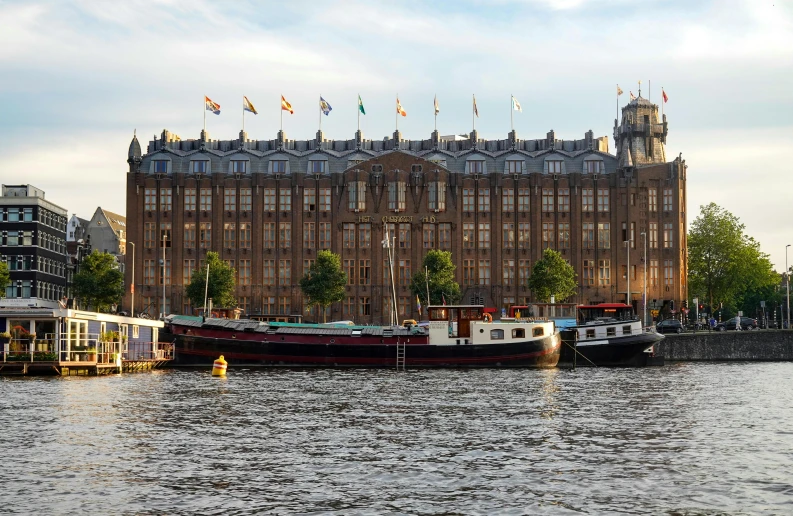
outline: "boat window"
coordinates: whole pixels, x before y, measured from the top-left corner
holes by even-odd
[[[607,336],[616,336],[616,327],[607,327]]]
[[[631,333],[631,326],[623,326],[623,335],[630,335]]]
[[[504,330],[502,329],[497,329],[495,330],[491,330],[490,332],[490,336],[491,340],[503,340],[504,338]]]
[[[525,338],[525,330],[522,328],[518,329],[513,329],[512,332],[512,338]]]
[[[593,329],[587,329],[586,332],[586,338],[594,338],[595,336],[595,330]]]
[[[353,329],[352,332],[352,336],[355,337],[360,337],[362,332],[360,329]]]
[[[533,336],[535,337],[539,337],[544,335],[544,328],[542,327],[537,327],[533,328]]]
[[[430,320],[446,320],[447,318],[446,314],[446,310],[442,308],[432,308],[429,315]]]

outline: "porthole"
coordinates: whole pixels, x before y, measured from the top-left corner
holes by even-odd
[[[480,329],[480,333],[484,333],[484,329]]]
[[[330,339],[330,344],[335,344],[335,339]]]

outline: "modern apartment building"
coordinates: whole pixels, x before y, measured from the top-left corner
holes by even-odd
[[[281,130],[275,140],[250,140],[243,131],[236,140],[213,140],[203,130],[198,140],[183,140],[167,130],[150,142],[144,155],[135,136],[128,152],[127,203],[128,239],[135,244],[135,307],[153,306],[152,313],[189,311],[184,287],[209,250],[215,251],[236,268],[238,305],[249,313],[303,313],[307,319],[320,319],[319,313],[308,315],[297,283],[322,248],[339,254],[349,278],[347,299],[330,308],[329,318],[376,324],[388,322],[390,296],[383,241],[386,227],[396,240],[395,272],[399,318],[418,315],[407,286],[429,248],[451,250],[465,302],[501,307],[534,300],[526,285],[532,266],[548,246],[559,251],[578,273],[579,290],[573,302],[590,303],[628,300],[640,309],[646,270],[648,306],[657,308],[686,299],[686,165],[680,156],[667,162],[664,146],[667,134],[666,116],[659,120],[658,107],[640,96],[622,108],[622,119],[614,124],[615,154],[610,154],[608,137],[595,137],[589,130],[581,140],[559,140],[552,129],[541,139],[521,140],[513,130],[502,140],[482,140],[474,129],[467,139],[441,137],[436,130],[427,140],[404,140],[398,131],[384,140],[367,140],[359,130],[351,140],[326,140],[320,130],[312,140],[289,140]],[[128,267],[126,278],[129,285],[133,272]]]

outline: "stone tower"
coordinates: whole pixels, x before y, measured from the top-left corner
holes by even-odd
[[[619,166],[624,168],[666,163],[665,147],[667,132],[667,123],[665,114],[662,121],[659,121],[658,106],[641,96],[641,90],[639,90],[639,96],[622,108],[622,119],[620,123],[615,119],[614,135]]]

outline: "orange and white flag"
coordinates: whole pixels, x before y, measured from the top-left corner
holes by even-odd
[[[284,96],[282,94],[281,100],[281,104],[282,110],[290,112],[290,114],[293,114],[293,109],[290,103],[286,100]]]
[[[405,111],[400,102],[398,96],[396,100],[396,105],[397,113],[404,117],[408,116],[407,115],[406,111]]]

